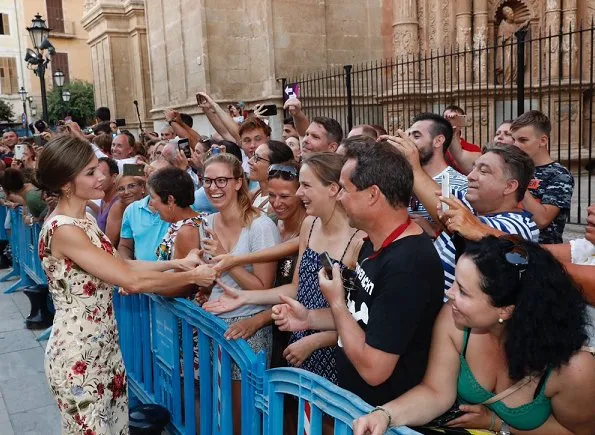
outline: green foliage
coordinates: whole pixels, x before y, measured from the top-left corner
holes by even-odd
[[[12,105],[1,99],[0,100],[0,121],[4,121],[9,123],[13,121],[14,114]]]
[[[53,126],[59,119],[63,119],[67,114],[72,116],[73,120],[79,123],[82,128],[93,121],[95,114],[95,109],[93,85],[85,81],[74,80],[67,84],[62,88],[62,92],[68,90],[71,94],[70,102],[63,102],[61,94],[61,90],[55,86],[47,95],[49,123]]]

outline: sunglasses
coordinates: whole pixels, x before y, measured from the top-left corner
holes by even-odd
[[[529,256],[527,251],[521,244],[523,239],[518,236],[510,235],[504,235],[499,238],[507,240],[512,244],[510,248],[504,255],[505,259],[507,263],[513,266],[518,272],[519,282],[521,281],[523,274],[527,269],[529,262]]]
[[[268,173],[268,178],[274,178],[279,176],[285,179],[289,180],[298,178],[299,176],[297,169],[291,166],[284,165],[280,164],[274,164],[269,166]]]

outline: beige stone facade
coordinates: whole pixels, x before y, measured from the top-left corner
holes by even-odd
[[[97,104],[108,105],[117,116],[135,120],[132,100],[139,100],[142,118],[160,127],[164,109],[172,107],[196,115],[200,128],[205,128],[194,98],[196,91],[205,90],[221,103],[245,101],[248,107],[257,102],[270,101],[281,103],[281,79],[304,73],[339,68],[343,65],[396,56],[434,52],[454,47],[461,49],[476,49],[494,44],[502,31],[503,12],[505,5],[514,9],[515,23],[525,22],[530,33],[535,35],[548,29],[569,28],[576,25],[579,17],[590,20],[595,11],[595,0],[274,0],[86,0],[83,25],[89,33]],[[489,60],[470,57],[458,69],[457,82],[478,80],[483,67],[483,80],[487,80]],[[562,74],[576,73],[576,63],[566,62]],[[510,80],[516,71],[502,71],[502,81]]]

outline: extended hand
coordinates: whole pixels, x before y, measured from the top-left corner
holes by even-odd
[[[197,265],[204,264],[204,262],[201,257],[203,252],[198,249],[192,249],[185,258],[177,260],[179,270],[186,271],[194,269]]]
[[[281,331],[300,331],[309,329],[308,320],[309,312],[301,303],[296,300],[283,295],[279,296],[283,303],[273,306],[272,311],[272,318]]]
[[[211,285],[215,281],[217,274],[215,270],[208,265],[201,264],[194,269],[195,278],[194,279],[194,283],[199,286],[203,287],[207,287]]]
[[[231,254],[224,254],[216,256],[212,260],[214,269],[221,273],[225,272],[237,266],[236,258]]]
[[[248,318],[239,321],[229,326],[228,330],[224,334],[224,336],[227,340],[242,339],[246,340],[252,337],[262,326],[259,318],[255,315]]]
[[[219,299],[213,301],[209,301],[203,304],[203,309],[214,314],[219,314],[235,310],[246,303],[246,298],[244,292],[240,291],[229,286],[217,279],[217,284],[222,288],[224,293],[221,295]]]

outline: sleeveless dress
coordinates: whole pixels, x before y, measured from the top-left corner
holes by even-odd
[[[308,239],[306,248],[302,256],[298,271],[298,287],[296,299],[308,309],[314,309],[329,308],[328,303],[320,289],[318,277],[318,273],[322,266],[317,253],[309,247],[309,243],[312,233],[313,228],[318,218],[316,218],[312,225]],[[337,384],[337,375],[335,355],[336,346],[330,346],[317,349],[302,363],[301,368],[321,376],[334,383]],[[343,262],[344,257],[355,235],[359,231],[355,231],[347,244],[339,261],[334,260],[332,261],[338,263],[341,269],[344,282],[352,278],[353,272],[346,268]],[[291,344],[305,337],[320,331],[314,330],[292,332],[288,343]]]
[[[112,301],[113,286],[87,273],[67,258],[59,259],[51,256],[51,242],[55,229],[63,225],[71,225],[82,229],[94,245],[112,255],[117,256],[113,246],[91,218],[77,219],[58,214],[45,222],[41,231],[39,243],[39,254],[56,311],[51,335],[46,348],[45,359],[45,370],[51,390],[57,402],[62,422],[62,434],[128,435],[128,403],[126,374],[119,345],[119,339]]]
[[[174,255],[174,244],[179,230],[186,225],[192,226],[199,229],[202,221],[201,215],[184,219],[171,224],[166,234],[159,245],[156,250],[157,261],[167,261],[172,259]]]

